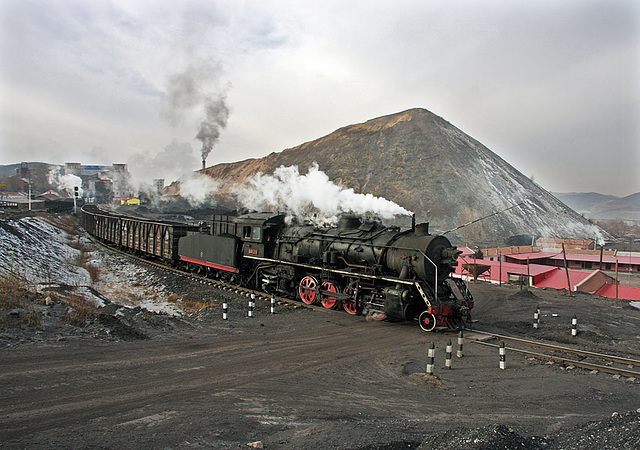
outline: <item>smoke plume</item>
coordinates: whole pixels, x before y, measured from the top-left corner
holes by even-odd
[[[201,121],[200,129],[195,137],[202,142],[201,153],[203,164],[218,140],[222,129],[226,127],[229,114],[229,110],[225,102],[226,96],[222,94],[215,99],[209,97],[205,99],[205,109],[206,115],[205,120]]]
[[[70,174],[62,175],[60,166],[51,170],[48,174],[48,178],[49,184],[55,186],[58,191],[65,192],[72,197],[74,196],[74,187],[78,187],[78,196],[82,197],[83,193],[82,184],[82,179],[76,175]]]
[[[300,174],[297,166],[283,167],[277,168],[272,176],[259,173],[248,179],[243,185],[236,188],[235,192],[240,202],[247,208],[257,210],[275,210],[286,211],[298,217],[309,217],[314,214],[329,221],[335,220],[336,216],[341,213],[372,214],[377,215],[385,219],[390,219],[399,215],[411,215],[411,212],[389,200],[369,194],[359,194],[350,189],[339,186],[332,182],[326,174],[320,170],[318,164],[314,163],[305,175]]]
[[[208,61],[197,64],[193,64],[186,68],[184,72],[175,74],[169,77],[166,91],[166,95],[161,114],[171,125],[176,126],[186,119],[192,119],[198,108],[204,106],[204,119],[200,118],[200,126],[195,136],[201,143],[201,157],[203,164],[221,135],[222,130],[226,127],[229,114],[229,109],[226,104],[226,94],[230,85],[220,87],[220,78],[222,71],[221,63]]]

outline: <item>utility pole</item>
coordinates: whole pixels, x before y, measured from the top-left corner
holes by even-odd
[[[567,280],[567,283],[570,297],[572,297],[572,293],[570,279],[568,269],[565,246],[564,241],[562,244],[562,248],[564,263]]]

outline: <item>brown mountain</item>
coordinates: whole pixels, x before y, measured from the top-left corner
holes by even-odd
[[[440,117],[424,109],[412,109],[406,111],[370,120],[364,123],[347,126],[319,139],[261,158],[213,166],[201,171],[228,186],[238,183],[259,172],[270,174],[279,167],[297,165],[303,174],[314,162],[335,182],[359,192],[384,197],[416,213],[418,219],[431,222],[432,228],[447,230],[519,203],[524,205],[458,230],[460,239],[498,242],[511,235],[526,234],[561,237],[576,237],[593,239],[601,231],[518,171],[483,145]]]

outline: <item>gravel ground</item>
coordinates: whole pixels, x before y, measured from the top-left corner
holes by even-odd
[[[177,297],[178,314],[134,305],[112,278],[92,294],[105,302],[98,315],[78,325],[64,320],[67,305],[34,301],[46,319],[39,328],[26,326],[19,319],[19,307],[6,312],[0,337],[0,448],[176,448],[393,449],[410,448],[437,449],[640,449],[639,381],[508,353],[506,370],[500,370],[497,350],[474,343],[474,332],[467,331],[463,358],[454,358],[450,371],[444,368],[444,350],[448,339],[456,343],[457,333],[423,333],[415,323],[379,322],[334,311],[281,304],[271,316],[268,301],[259,298],[253,318],[247,318],[247,298],[159,270],[144,268],[137,297]],[[473,328],[632,357],[640,360],[640,311],[623,302],[616,308],[613,301],[584,294],[569,296],[566,292],[471,283],[470,288],[476,299]],[[427,350],[431,342],[436,346],[435,376],[426,376]],[[541,313],[540,329],[532,328],[533,314],[539,305]],[[229,321],[222,320],[221,305],[224,300],[230,304]],[[571,317],[578,316],[578,336],[571,336]],[[115,258],[111,266],[116,275],[126,262]],[[192,310],[180,306],[202,303]]]

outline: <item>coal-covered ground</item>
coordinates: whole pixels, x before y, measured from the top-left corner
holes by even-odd
[[[0,298],[0,448],[194,448],[375,449],[640,449],[639,381],[508,353],[506,370],[500,370],[497,350],[474,343],[474,333],[467,331],[463,358],[453,358],[451,370],[445,370],[444,356],[447,340],[457,341],[457,333],[423,333],[415,323],[379,322],[334,311],[278,304],[275,315],[270,314],[268,300],[259,297],[253,319],[247,317],[248,297],[136,263],[96,245],[66,217],[49,217],[0,222],[2,288]],[[640,359],[640,311],[627,304],[584,294],[569,296],[565,291],[535,290],[470,283],[475,299],[474,328]],[[436,346],[435,377],[424,375],[429,344]],[[540,329],[534,329],[531,321],[537,306],[541,312]],[[579,321],[578,336],[571,336],[571,319],[575,314]],[[222,302],[229,303],[229,320],[222,320]]]

